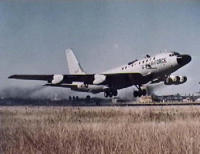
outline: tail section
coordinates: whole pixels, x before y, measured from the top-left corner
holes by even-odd
[[[66,57],[68,65],[69,73],[72,74],[86,74],[82,68],[76,57],[73,52],[72,49],[68,49],[64,52],[66,53]]]

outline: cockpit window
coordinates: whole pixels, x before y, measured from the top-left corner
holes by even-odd
[[[181,55],[177,52],[173,52],[168,56],[178,56]]]
[[[181,55],[177,52],[172,53],[176,56],[177,56]]]

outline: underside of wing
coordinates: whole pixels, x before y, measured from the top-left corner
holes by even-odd
[[[139,73],[118,73],[114,74],[105,74],[106,78],[106,83],[112,87],[121,88],[127,87],[131,85],[142,85],[148,83],[152,78],[152,74],[143,75]]]
[[[46,81],[50,84],[48,86],[54,86],[61,87],[72,88],[75,86],[71,84],[74,82],[81,82],[85,84],[95,84],[94,80],[95,81],[100,81],[98,85],[106,85],[110,87],[111,88],[120,89],[128,87],[132,85],[141,85],[145,84],[151,80],[152,80],[152,74],[143,75],[139,73],[114,73],[110,74],[103,74],[99,75],[91,74],[79,74],[59,75],[13,75],[8,78],[12,79],[16,79],[31,80],[39,80]],[[103,75],[106,78],[102,78]],[[97,79],[100,78],[101,80]]]
[[[66,75],[28,75],[22,74],[20,75],[15,75],[9,76],[9,79],[14,79],[31,80],[36,80],[47,81],[49,83],[59,84],[60,83],[66,83],[71,84],[73,82],[84,82],[86,84],[92,84],[94,80],[94,75],[92,74],[80,74],[70,75],[72,74]]]
[[[82,82],[86,84],[93,84],[94,78],[94,74],[73,74],[75,75],[71,74],[73,75],[64,75],[63,83],[69,83],[78,82]]]

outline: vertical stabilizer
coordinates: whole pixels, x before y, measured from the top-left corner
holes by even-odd
[[[72,49],[66,49],[65,54],[66,52],[66,57],[68,65],[69,73],[72,74],[86,74],[83,70],[81,66],[73,52]]]

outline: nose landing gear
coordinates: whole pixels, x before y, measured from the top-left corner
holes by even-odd
[[[133,95],[135,96],[133,97],[139,97],[144,96],[148,93],[147,92],[145,89],[141,89],[141,86],[136,86],[138,89],[138,91],[134,91]]]

